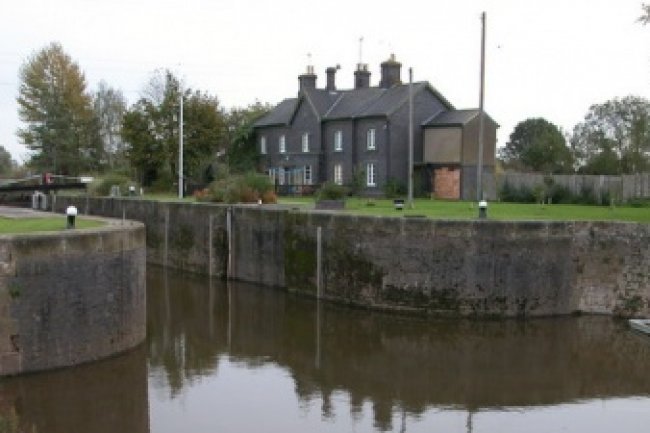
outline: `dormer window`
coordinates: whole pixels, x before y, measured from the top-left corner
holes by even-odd
[[[279,138],[278,143],[279,153],[286,153],[286,139],[285,135],[281,135]]]
[[[343,137],[341,129],[334,132],[334,151],[335,151],[339,152],[343,150]]]

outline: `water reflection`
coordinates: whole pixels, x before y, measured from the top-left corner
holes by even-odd
[[[364,414],[371,411],[375,430],[399,429],[432,417],[443,419],[461,417],[463,425],[457,431],[471,430],[488,414],[507,414],[506,410],[526,408],[532,414],[549,405],[561,406],[599,398],[617,401],[650,394],[650,377],[647,373],[650,343],[628,331],[624,324],[604,317],[565,318],[548,320],[479,322],[450,320],[428,321],[343,308],[245,284],[224,284],[188,275],[174,274],[155,267],[148,271],[149,354],[151,386],[164,410],[152,410],[152,425],[172,410],[170,400],[184,399],[183,407],[200,406],[203,399],[228,405],[243,397],[241,405],[251,404],[252,394],[266,405],[293,398],[282,391],[290,379],[299,417],[305,417],[316,404],[322,418],[318,428],[323,429],[342,405],[348,406],[350,423],[361,423],[354,429],[363,430]],[[243,407],[238,415],[239,431],[257,431],[244,428],[251,409]],[[300,431],[277,417],[271,430]],[[230,383],[244,371],[251,373],[236,384]],[[189,419],[190,409],[178,412]]]
[[[18,424],[18,431],[34,433],[105,432],[163,433],[185,431],[196,433],[223,431],[342,432],[346,431],[545,432],[549,431],[640,432],[650,424],[650,375],[646,374],[650,351],[650,339],[631,333],[624,324],[605,317],[591,317],[520,321],[421,320],[323,304],[274,290],[243,284],[229,284],[152,267],[148,269],[148,344],[125,355],[71,369],[0,380],[0,433],[5,433],[7,419]]]
[[[146,347],[141,347],[115,358],[67,369],[29,375],[22,377],[0,379],[0,432],[51,433],[69,433],[73,432],[98,433],[130,432],[135,433],[149,433],[146,358]]]

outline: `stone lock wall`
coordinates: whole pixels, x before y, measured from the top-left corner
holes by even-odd
[[[71,230],[58,233],[0,236],[0,376],[69,366],[103,358],[129,349],[144,341],[146,334],[145,254],[145,230],[141,223],[127,222],[123,225],[112,224],[95,230]]]
[[[122,215],[144,222],[147,227],[148,258],[151,262],[189,271],[259,283],[360,306],[425,314],[510,317],[570,314],[576,312],[611,314],[623,316],[650,316],[650,226],[645,224],[609,222],[554,222],[440,221],[418,218],[399,218],[356,216],[331,212],[307,212],[270,206],[237,206],[151,202],[129,199],[77,199],[57,200],[62,209],[70,200],[87,213],[118,217]],[[321,232],[321,273],[318,281],[318,228]]]

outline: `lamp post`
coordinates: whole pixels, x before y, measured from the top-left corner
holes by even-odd
[[[183,90],[182,86],[179,81],[180,96],[179,117],[179,143],[178,166],[178,195],[179,199],[182,199],[184,194],[183,193],[184,190],[183,185],[183,110]]]
[[[413,116],[414,118],[413,109],[413,69],[409,67],[409,84],[408,93],[409,97],[408,100],[409,114],[408,151],[408,209],[414,209],[413,200],[413,166],[414,162],[413,149],[414,142],[413,133]]]
[[[479,201],[483,200],[482,172],[483,160],[483,142],[484,134],[483,130],[484,118],[484,92],[485,70],[485,35],[486,13],[482,11],[481,18],[482,27],[481,36],[481,49],[480,72],[480,84],[479,107],[478,147],[477,168],[477,181],[476,200]]]

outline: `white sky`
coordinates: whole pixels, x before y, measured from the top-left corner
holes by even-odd
[[[433,0],[421,1],[335,0],[230,0],[3,0],[0,18],[0,141],[16,158],[24,159],[27,153],[14,134],[19,125],[16,102],[19,66],[33,53],[53,41],[58,41],[85,73],[90,89],[95,89],[101,79],[122,90],[131,104],[137,100],[153,69],[168,68],[178,72],[188,86],[217,95],[224,107],[241,106],[257,101],[276,103],[297,93],[297,76],[305,70],[308,53],[312,53],[320,87],[325,85],[324,68],[338,64],[337,87],[350,89],[358,54],[358,39],[364,36],[363,61],[370,65],[372,86],[379,81],[379,64],[394,52],[403,65],[402,80],[407,81],[407,67],[413,67],[416,81],[430,81],[456,108],[477,108],[479,89],[480,12],[487,11],[486,110],[501,125],[497,142],[504,145],[517,122],[530,117],[543,117],[568,131],[583,118],[591,104],[632,94],[650,98],[650,27],[636,23],[643,0]]]

